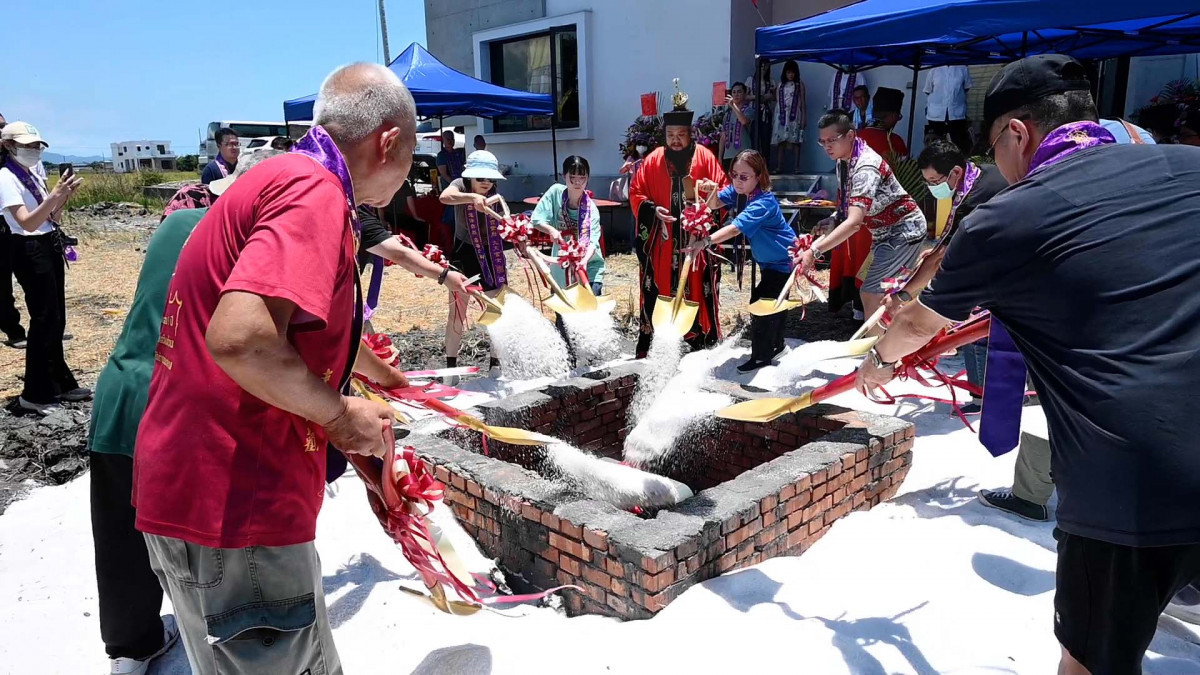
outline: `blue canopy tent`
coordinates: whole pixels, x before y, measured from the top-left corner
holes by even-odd
[[[756,31],[756,52],[759,58],[774,62],[792,59],[823,63],[846,70],[862,70],[884,65],[901,65],[914,69],[914,91],[919,70],[938,66],[1004,63],[1030,55],[1045,53],[1065,53],[1083,59],[1176,54],[1200,51],[1200,4],[1195,0],[1146,0],[1134,3],[1123,0],[972,0],[867,0],[784,25],[761,28]],[[909,138],[911,142],[917,96],[910,97]]]
[[[427,118],[462,115],[490,118],[505,115],[554,115],[554,104],[551,95],[533,93],[505,88],[471,77],[445,65],[417,43],[413,43],[388,66],[402,80],[412,93],[419,114]],[[312,120],[316,94],[284,102],[285,121]]]
[[[471,77],[445,65],[419,44],[413,43],[388,66],[404,83],[413,95],[419,115],[428,118],[466,115],[489,118],[506,115],[550,115],[554,163],[557,167],[556,119],[554,102],[551,94],[539,94],[506,88]],[[312,120],[316,94],[283,102],[285,122]]]

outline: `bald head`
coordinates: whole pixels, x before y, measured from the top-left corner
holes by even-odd
[[[314,108],[314,122],[324,128],[338,145],[352,145],[358,143],[386,124],[395,126],[407,133],[415,133],[416,109],[411,93],[394,73],[382,65],[371,63],[355,63],[337,69],[327,77],[322,86]]]

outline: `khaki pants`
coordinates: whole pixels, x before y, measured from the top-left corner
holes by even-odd
[[[253,673],[257,675],[339,675],[343,672],[334,644],[324,601],[320,565],[313,542],[283,547],[251,547],[239,549],[214,549],[172,538],[146,534],[152,568],[172,602],[193,675],[207,675]]]
[[[1051,453],[1048,440],[1022,431],[1014,474],[1013,493],[1017,497],[1044,507],[1054,492],[1054,485],[1051,475]]]

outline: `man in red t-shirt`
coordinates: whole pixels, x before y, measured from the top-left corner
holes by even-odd
[[[347,453],[381,456],[394,412],[386,405],[342,395],[354,370],[390,386],[405,386],[404,378],[361,345],[362,306],[356,264],[356,204],[387,205],[408,174],[415,140],[415,107],[410,93],[393,73],[376,64],[356,64],[338,70],[325,81],[316,105],[316,125],[290,154],[266,160],[236,181],[202,220],[183,249],[169,289],[147,407],[136,442],[134,492],[138,529],[145,533],[153,567],[174,607],[193,673],[242,672],[341,673],[323,601],[320,566],[313,543],[323,492],[327,443]]]

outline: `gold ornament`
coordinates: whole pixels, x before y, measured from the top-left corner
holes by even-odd
[[[688,95],[680,90],[679,85],[680,81],[679,78],[674,78],[673,81],[675,92],[672,97],[674,109],[677,110],[685,110],[689,99]]]

